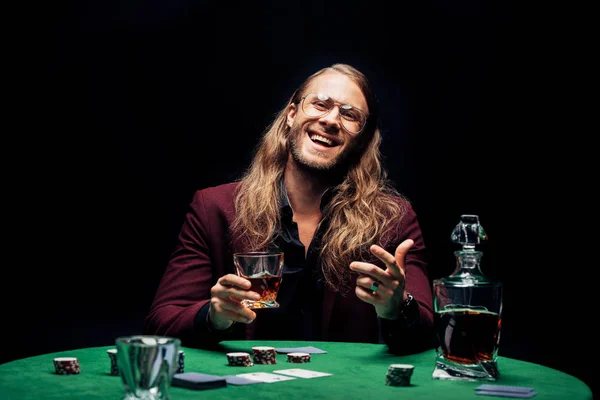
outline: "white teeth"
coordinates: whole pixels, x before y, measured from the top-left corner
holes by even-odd
[[[314,140],[318,140],[322,142],[326,143],[331,146],[333,143],[332,141],[319,135],[318,135],[315,134],[310,136],[310,139],[314,141]]]

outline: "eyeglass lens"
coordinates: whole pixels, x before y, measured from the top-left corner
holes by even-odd
[[[362,110],[347,104],[341,104],[337,103],[326,94],[320,93],[310,93],[304,97],[302,104],[302,109],[307,116],[314,117],[320,117],[325,115],[332,111],[336,104],[339,104],[339,118],[344,128],[351,133],[358,133],[363,129],[366,122],[366,115]]]

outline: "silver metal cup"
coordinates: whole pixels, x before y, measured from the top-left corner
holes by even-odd
[[[121,337],[116,339],[118,369],[124,385],[125,392],[123,400],[170,400],[169,394],[172,378],[178,367],[178,355],[181,344],[179,339],[170,337],[141,335]]]

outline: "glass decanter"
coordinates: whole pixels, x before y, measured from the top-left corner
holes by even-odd
[[[484,276],[480,268],[483,252],[476,250],[476,246],[488,238],[479,221],[479,216],[466,214],[461,216],[451,235],[451,241],[462,245],[462,250],[455,251],[456,267],[451,275],[433,281],[434,324],[438,341],[433,379],[480,381],[496,381],[499,376],[497,365],[497,358],[500,336],[502,308],[502,284]]]

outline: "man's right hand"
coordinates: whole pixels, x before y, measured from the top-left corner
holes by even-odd
[[[256,313],[250,309],[241,304],[242,299],[257,300],[261,297],[257,292],[250,291],[251,283],[246,279],[233,274],[227,274],[219,279],[215,285],[211,288],[211,297],[208,321],[212,329],[219,330],[224,330],[228,328],[235,322],[250,324],[256,317]]]

